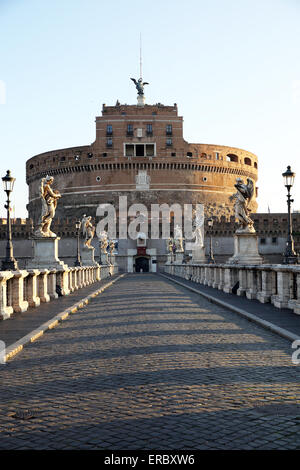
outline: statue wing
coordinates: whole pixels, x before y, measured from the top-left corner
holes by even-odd
[[[252,198],[254,193],[254,185],[253,181],[249,178],[247,180],[248,185],[247,183],[247,185],[248,201],[249,203]]]
[[[136,86],[137,84],[137,83],[136,79],[132,78],[131,79],[135,84]]]
[[[44,186],[45,178],[42,178],[40,182],[39,190],[40,194],[40,196],[43,200],[44,198]]]
[[[148,85],[150,83],[146,82],[143,82],[143,85]]]
[[[87,234],[86,233],[86,216],[84,215],[81,221],[82,231],[83,229],[83,235]]]

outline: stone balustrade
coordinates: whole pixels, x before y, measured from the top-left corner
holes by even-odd
[[[240,296],[245,296],[249,299],[255,299],[262,303],[271,302],[276,308],[287,308],[292,310],[295,314],[300,314],[300,266],[292,265],[254,265],[204,264],[171,264],[167,263],[164,269],[166,273],[177,276],[230,293],[235,293]]]
[[[98,266],[69,267],[60,270],[54,269],[31,269],[16,271],[0,271],[0,319],[7,319],[15,312],[23,312],[27,311],[29,307],[37,307],[43,302],[48,302],[61,296],[66,295],[79,289],[106,278],[118,272],[117,265]]]

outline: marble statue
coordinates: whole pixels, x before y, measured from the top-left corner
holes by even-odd
[[[95,227],[93,226],[91,220],[92,218],[93,217],[84,215],[82,220],[81,225],[83,229],[83,235],[85,236],[85,240],[84,245],[86,248],[93,249],[93,246],[92,248],[91,243],[95,233]]]
[[[51,231],[50,228],[53,219],[55,215],[55,211],[57,206],[57,202],[61,195],[57,190],[53,190],[51,187],[53,183],[54,179],[52,176],[47,176],[41,179],[39,188],[40,192],[40,196],[42,204],[42,208],[41,215],[39,220],[38,227],[35,232],[35,236],[40,237],[47,237],[56,238],[56,234]]]
[[[167,252],[169,253],[173,253],[173,246],[174,242],[172,238],[168,238],[167,240],[166,238],[166,244]]]
[[[200,214],[195,210],[193,210],[193,218],[192,225],[195,232],[195,246],[198,248],[203,248],[204,246],[203,234],[204,222],[204,216],[202,213]]]
[[[239,221],[239,226],[235,233],[255,233],[254,224],[253,220],[249,216],[250,211],[248,207],[253,195],[254,191],[254,185],[253,181],[248,177],[246,186],[241,178],[237,178],[236,181],[235,187],[238,191],[236,193],[229,197],[230,201],[234,201],[235,217]]]
[[[182,228],[178,225],[176,225],[174,229],[174,240],[176,248],[176,252],[184,252],[183,245]]]
[[[114,252],[115,246],[115,242],[114,240],[110,240],[109,244],[110,254],[113,254]]]
[[[135,83],[137,91],[138,91],[138,95],[143,96],[144,94],[144,85],[148,85],[150,83],[146,82],[143,82],[142,78],[139,78],[138,81],[136,79],[132,78],[130,79]]]
[[[107,254],[107,248],[109,244],[108,241],[107,233],[108,232],[104,231],[99,234],[100,235],[99,240],[100,238],[100,245],[101,253],[106,254]]]

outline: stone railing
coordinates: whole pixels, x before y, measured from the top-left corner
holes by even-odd
[[[295,314],[300,314],[300,266],[274,265],[259,265],[251,266],[245,265],[213,264],[166,264],[164,270],[166,273],[177,276],[230,293],[235,293],[240,296],[245,296],[249,299],[256,299],[262,303],[271,302],[275,307],[282,308],[290,308]]]
[[[32,269],[16,271],[0,271],[0,319],[7,319],[15,312],[25,312],[30,307],[38,307],[43,302],[47,302],[60,296],[67,295],[74,291],[106,278],[118,272],[117,265],[98,266],[70,267],[60,270],[52,269]]]

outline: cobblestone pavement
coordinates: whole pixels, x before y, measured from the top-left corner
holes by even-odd
[[[300,410],[299,367],[291,362],[292,349],[289,342],[171,282],[153,274],[134,274],[124,277],[92,301],[83,309],[30,345],[6,364],[0,366],[0,449],[103,449],[107,450],[244,449],[300,449]]]

